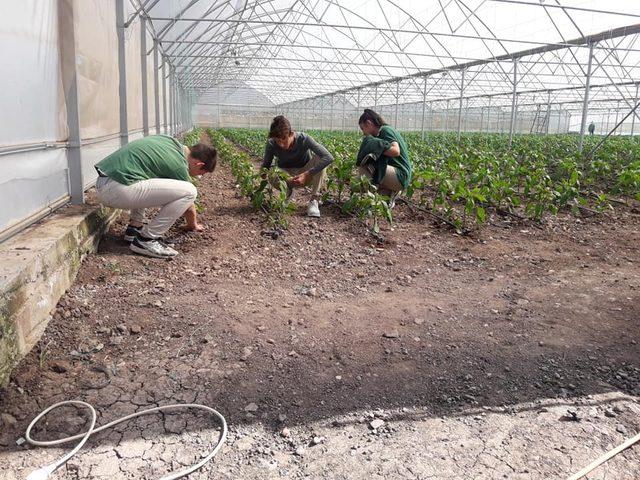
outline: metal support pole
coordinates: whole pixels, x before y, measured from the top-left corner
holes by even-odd
[[[304,129],[307,130],[309,129],[308,122],[308,108],[307,103],[308,105],[308,100],[304,100],[303,103],[303,121]]]
[[[144,137],[149,135],[148,99],[147,62],[147,52],[146,39],[147,35],[146,28],[146,19],[144,16],[140,16],[140,29],[141,33],[140,42],[141,70],[141,84],[142,90],[141,94],[142,98],[142,111],[143,133]]]
[[[357,101],[356,112],[356,116],[355,123],[354,121],[356,131],[358,130],[359,126],[358,127],[358,122],[360,110],[360,99],[361,91],[359,88],[357,91]]]
[[[426,104],[427,82],[427,77],[424,77],[423,97],[422,106],[421,130],[421,139],[424,140],[425,136],[425,118]]]
[[[428,102],[429,119],[427,131],[432,132],[437,131],[438,127],[437,129],[438,122],[436,119],[436,107],[433,105],[437,105],[435,101],[432,101]]]
[[[589,53],[587,70],[586,77],[585,90],[583,100],[582,113],[580,129],[579,152],[583,152],[584,137],[586,129],[586,125],[588,112],[588,106],[590,89],[592,70],[594,44],[592,41],[589,45]]]
[[[536,123],[537,121],[539,125],[540,120],[541,104],[537,104],[539,105],[536,105],[536,112],[533,119],[530,130],[530,133],[533,133],[535,127],[536,128],[537,127]],[[535,133],[539,133],[538,132],[537,128]]]
[[[116,0],[116,18],[118,45],[118,60],[119,82],[119,112],[120,134],[120,142],[122,147],[128,143],[128,129],[127,106],[127,93],[126,72],[125,49],[125,35],[124,0]]]
[[[324,98],[325,98],[324,96],[320,98],[321,102],[320,113],[320,130],[324,129],[323,128],[324,106]]]
[[[378,85],[375,85],[374,92],[374,106],[373,110],[377,112],[378,93]]]
[[[511,115],[509,137],[509,149],[512,145],[514,131],[516,112],[517,85],[517,59],[513,59],[513,87],[512,96]]]
[[[155,124],[155,128],[156,134],[160,134],[160,122],[159,83],[159,45],[157,41],[154,41],[154,56],[153,60],[154,76],[154,102]]]
[[[487,106],[487,111],[486,128],[486,132],[489,133],[491,125],[491,110],[490,106]]]
[[[638,105],[639,96],[640,84],[639,82],[636,86],[635,101],[635,105]],[[632,118],[631,130],[630,134],[633,138],[634,134],[635,126],[636,115],[633,115]]]
[[[330,97],[331,98],[330,115],[330,130],[333,131],[334,113],[334,98],[332,94]]]
[[[465,104],[464,112],[463,129],[465,132],[469,130],[470,120],[471,122],[470,115],[471,115],[470,110],[469,103],[470,105],[470,99],[467,98]]]
[[[175,103],[175,99],[174,101],[175,94],[174,77],[171,66],[169,66],[169,134],[174,136],[175,130],[175,109],[174,111]]]
[[[561,130],[562,104],[561,102],[558,107],[558,121],[557,132],[555,133],[561,133],[562,129]]]
[[[448,98],[445,111],[444,122],[444,131],[447,132],[448,130],[448,117],[450,101]]]
[[[548,135],[549,133],[549,127],[551,116],[551,92],[550,90],[546,93],[548,94],[547,103],[546,119],[545,134]]]
[[[459,104],[458,115],[457,136],[457,140],[460,141],[461,133],[462,119],[463,101],[465,77],[465,69],[461,69],[461,82],[460,91]]]
[[[619,114],[620,108],[620,101],[618,101],[617,104],[616,113],[615,124],[618,125]],[[619,131],[618,134],[619,136]]]
[[[480,125],[479,130],[480,134],[483,130],[484,118],[484,107],[481,107],[480,110]]]
[[[399,128],[398,123],[398,113],[399,93],[399,82],[397,82],[396,85],[395,105],[394,126],[395,128]]]
[[[217,128],[221,128],[221,115],[220,106],[221,102],[220,89],[220,85],[217,85],[217,118],[216,120]]]
[[[343,94],[343,99],[342,97],[343,102],[342,109],[342,131],[346,130],[345,129],[345,117],[346,99],[346,94]]]
[[[163,126],[162,133],[167,133],[168,122],[167,119],[167,74],[166,69],[167,62],[165,57],[163,57],[162,70],[162,96],[163,102],[162,100],[163,118]]]
[[[73,0],[63,0],[58,2],[59,41],[60,53],[60,63],[67,115],[68,139],[67,157],[69,193],[73,204],[84,204],[84,185],[81,148],[80,121],[78,98],[78,87],[77,82],[75,28]]]

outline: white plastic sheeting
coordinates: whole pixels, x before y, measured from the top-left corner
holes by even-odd
[[[93,186],[96,176],[93,165],[120,146],[120,109],[118,55],[118,39],[116,22],[116,0],[23,0],[19,2],[3,2],[0,20],[0,38],[4,74],[0,80],[0,109],[3,113],[0,125],[0,240],[13,231],[40,217],[69,197],[70,190],[67,152],[68,134],[65,92],[61,76],[60,29],[73,29],[75,37],[75,55],[82,165],[82,181],[85,188]],[[125,30],[125,52],[129,141],[143,136],[142,61],[147,64],[147,109],[149,133],[156,134],[154,48],[152,31],[146,31],[146,52],[141,49],[141,21],[137,16]],[[158,77],[160,133],[168,133],[169,101],[163,97],[164,89],[169,94],[169,83],[160,70]],[[130,0],[124,0],[125,20],[132,19],[136,9]],[[62,4],[70,7],[74,17],[59,18]]]
[[[119,96],[118,87],[119,83],[118,67],[115,4],[115,0],[74,0],[74,22],[76,31],[77,67],[79,94],[81,139],[91,139],[119,133]]]
[[[0,109],[3,119],[0,131],[0,146],[15,145],[46,141],[57,141],[66,139],[66,116],[59,69],[57,5],[55,1],[25,0],[18,2],[3,2],[0,20],[0,45],[2,45],[2,91],[0,95]]]
[[[2,182],[0,186],[0,225],[12,225],[52,205],[68,195],[67,172],[67,161],[64,149],[52,149],[54,150],[35,151],[20,153],[9,156],[0,156],[0,178]]]
[[[0,44],[2,48],[3,73],[0,100],[0,110],[2,114],[0,133],[0,148],[5,150],[14,146],[46,143],[55,144],[66,140],[66,113],[62,89],[58,43],[58,21],[56,1],[25,0],[20,2],[4,2],[0,19]],[[52,204],[68,193],[66,150],[59,148],[39,151],[35,150],[18,153],[0,155],[0,228],[15,223]]]

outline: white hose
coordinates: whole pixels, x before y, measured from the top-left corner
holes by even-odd
[[[174,480],[185,476],[202,467],[216,455],[226,439],[227,433],[227,424],[225,418],[215,409],[199,404],[175,404],[151,408],[120,418],[98,428],[94,428],[97,417],[95,409],[88,403],[77,400],[68,400],[51,405],[32,420],[27,429],[25,435],[26,441],[32,445],[45,447],[63,444],[80,438],[79,443],[68,453],[55,462],[32,472],[27,476],[27,480],[45,480],[56,470],[72,458],[82,447],[90,436],[126,421],[140,416],[172,409],[181,409],[190,408],[204,410],[214,415],[220,422],[222,426],[220,438],[215,446],[206,457],[196,464],[163,477],[159,480]],[[71,405],[69,404],[85,407],[91,412],[91,423],[89,428],[86,432],[57,440],[45,441],[33,440],[30,435],[32,429],[37,423],[41,419],[53,410],[64,405]]]

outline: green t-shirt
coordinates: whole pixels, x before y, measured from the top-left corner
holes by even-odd
[[[96,164],[97,168],[106,175],[119,183],[127,186],[141,181],[156,178],[163,178],[190,181],[187,162],[182,144],[172,137],[164,135],[155,135],[146,137],[131,142],[111,154]]]
[[[380,129],[378,136],[378,138],[391,142],[397,142],[400,149],[400,155],[396,157],[388,157],[388,164],[396,168],[397,176],[404,189],[406,189],[411,181],[412,171],[412,165],[408,153],[408,148],[403,137],[390,126],[388,125],[383,125]]]

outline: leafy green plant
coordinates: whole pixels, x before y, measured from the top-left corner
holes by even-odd
[[[287,200],[287,174],[276,169],[257,171],[248,154],[237,149],[229,144],[221,132],[209,129],[207,133],[220,154],[221,159],[229,164],[241,194],[249,199],[253,207],[263,211],[267,216],[267,222],[270,227],[276,229],[286,229],[289,224],[289,216],[295,209],[295,205]]]
[[[520,218],[539,221],[564,209],[576,212],[586,209],[604,211],[611,208],[611,195],[640,200],[640,139],[629,137],[612,137],[593,155],[578,153],[578,137],[574,135],[517,135],[510,149],[507,137],[503,134],[465,133],[458,139],[455,133],[427,133],[423,141],[420,133],[404,133],[414,167],[413,178],[405,193],[407,198],[423,208],[427,208],[462,232],[477,228],[489,219],[492,211],[506,212]],[[311,135],[328,148],[335,160],[328,170],[326,199],[339,204],[344,211],[366,219],[373,228],[379,228],[381,220],[392,221],[383,206],[389,200],[379,195],[374,186],[364,187],[362,180],[354,172],[354,160],[361,138],[357,132],[309,131]],[[222,134],[255,156],[262,156],[267,130],[252,129],[223,129]],[[589,152],[596,146],[599,138],[586,137],[584,151]]]

